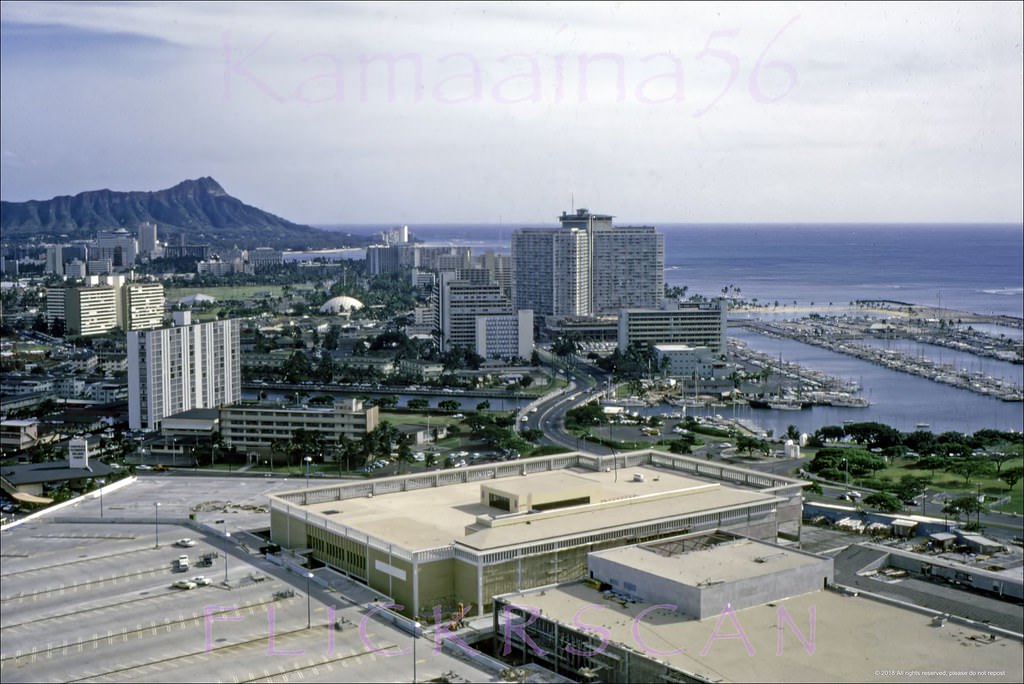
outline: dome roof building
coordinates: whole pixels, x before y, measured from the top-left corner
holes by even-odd
[[[343,311],[349,313],[363,308],[363,303],[356,299],[348,296],[338,296],[329,300],[322,305],[319,310],[322,313],[338,313]]]

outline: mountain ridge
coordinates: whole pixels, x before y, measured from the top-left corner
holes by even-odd
[[[118,191],[103,189],[22,202],[0,201],[0,228],[5,242],[92,239],[100,231],[123,227],[133,234],[140,224],[147,221],[157,224],[160,239],[169,243],[208,244],[213,246],[268,247],[302,249],[338,247],[366,244],[360,238],[295,223],[246,203],[228,194],[216,180],[208,175],[195,179],[187,179],[167,189],[152,191]]]

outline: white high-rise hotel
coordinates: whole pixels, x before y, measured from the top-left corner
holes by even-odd
[[[134,430],[157,430],[165,417],[195,408],[211,408],[239,402],[241,398],[240,347],[240,325],[237,319],[191,324],[187,312],[177,312],[174,327],[128,332],[129,426]]]
[[[529,228],[516,231],[512,237],[511,250],[514,275],[514,301],[517,309],[532,309],[536,315],[553,318],[617,314],[622,308],[647,308],[660,306],[664,293],[664,236],[651,226],[617,227],[612,224],[612,216],[592,214],[586,209],[578,209],[575,214],[562,213],[560,228]]]

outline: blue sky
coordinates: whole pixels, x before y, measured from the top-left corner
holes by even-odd
[[[4,2],[0,11],[0,195],[6,201],[42,199],[94,189],[155,190],[198,176],[213,176],[238,199],[304,223],[550,222],[572,202],[631,221],[696,222],[1021,222],[1024,191],[1022,3],[726,3],[47,3]]]

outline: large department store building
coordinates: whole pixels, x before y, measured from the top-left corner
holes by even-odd
[[[760,540],[799,539],[803,481],[651,450],[611,456],[600,456],[582,452],[303,489],[270,496],[272,541],[330,566],[391,597],[404,614],[429,622],[437,606],[444,615],[462,606],[470,616],[489,614],[494,596],[587,577],[587,553],[704,530],[723,530]]]

